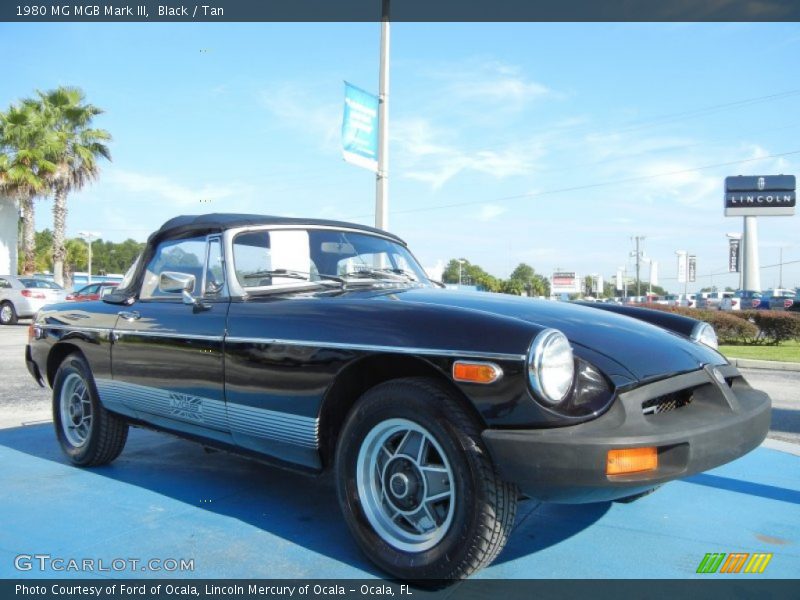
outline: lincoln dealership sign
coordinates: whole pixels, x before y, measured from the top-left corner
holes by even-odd
[[[789,216],[794,215],[796,202],[796,180],[794,175],[774,175],[772,176],[733,176],[725,178],[725,216]]]

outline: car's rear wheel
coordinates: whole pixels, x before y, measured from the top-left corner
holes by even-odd
[[[0,324],[5,325],[13,325],[17,323],[18,317],[14,307],[12,303],[7,301],[0,304]]]
[[[53,391],[53,417],[57,437],[62,449],[73,464],[80,466],[97,466],[110,463],[121,453],[127,440],[128,424],[119,417],[106,410],[100,403],[90,368],[85,360],[80,354],[75,353],[66,357],[59,367],[54,380]]]
[[[448,389],[435,380],[409,378],[386,382],[365,393],[350,413],[337,445],[336,466],[339,500],[348,525],[365,554],[381,568],[397,577],[416,581],[464,578],[491,562],[504,546],[514,522],[517,494],[516,487],[500,479],[481,440],[479,422]]]

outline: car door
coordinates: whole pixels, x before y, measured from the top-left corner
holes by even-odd
[[[145,270],[139,294],[135,301],[121,310],[113,331],[112,360],[112,393],[140,418],[160,426],[229,441],[224,394],[223,365],[223,346],[229,300],[224,282],[222,246],[219,236],[202,236],[164,241],[157,247]],[[188,281],[187,292],[168,290],[169,282]]]

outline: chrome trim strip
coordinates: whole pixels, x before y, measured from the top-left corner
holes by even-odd
[[[226,229],[223,233],[231,232],[231,237],[243,232],[255,231],[288,230],[317,230],[340,231],[369,235],[389,240],[407,247],[405,241],[391,235],[387,235],[377,231],[364,230],[357,227],[352,227],[299,223],[297,224],[275,224],[245,225],[230,229]]]
[[[44,329],[67,331],[81,332],[85,331],[90,332],[108,333],[113,330],[109,328],[87,327],[70,325],[60,325],[44,323],[36,323],[36,325]]]
[[[144,413],[165,417],[220,431],[227,431],[316,450],[319,446],[319,419],[219,400],[109,379],[96,379],[95,383],[102,401],[111,404],[116,403]]]
[[[189,340],[211,341],[220,342],[224,340],[224,336],[217,336],[193,334],[185,334],[178,332],[161,332],[132,329],[115,329],[112,331],[119,337],[138,335],[146,337],[165,338],[180,340],[180,339]]]
[[[351,344],[305,340],[293,340],[266,338],[227,336],[224,341],[232,343],[279,344],[286,345],[303,346],[315,348],[346,349],[373,352],[386,352],[462,358],[480,358],[500,360],[521,361],[527,360],[525,355],[486,352],[450,350],[442,349],[389,346],[365,344]]]
[[[319,447],[319,419],[238,404],[228,403],[228,419],[231,430],[242,434],[269,439],[304,447],[315,449]]]

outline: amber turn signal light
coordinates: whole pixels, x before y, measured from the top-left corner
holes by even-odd
[[[488,384],[498,380],[502,375],[502,369],[493,363],[479,362],[456,361],[453,366],[453,377],[455,381],[475,383]]]
[[[607,475],[617,475],[654,470],[658,468],[658,456],[656,447],[644,447],[640,448],[632,448],[609,450],[607,456]]]

